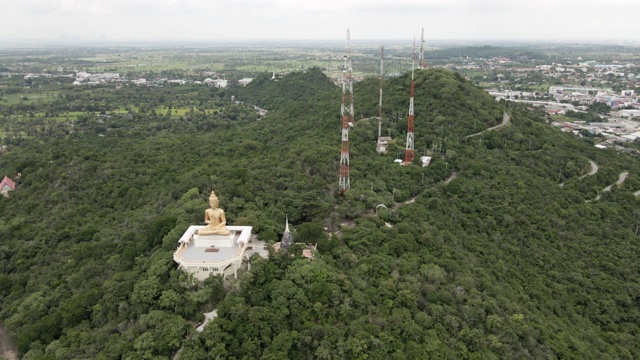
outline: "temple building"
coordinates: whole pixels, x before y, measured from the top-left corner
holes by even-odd
[[[209,198],[210,208],[205,210],[204,221],[206,225],[193,225],[188,228],[179,240],[179,244],[173,256],[175,262],[179,264],[179,268],[191,274],[195,279],[203,281],[212,275],[232,276],[237,277],[237,273],[243,266],[243,260],[248,259],[255,253],[266,259],[269,255],[269,246],[260,241],[250,244],[252,228],[251,226],[226,226],[226,219],[224,210],[218,208],[219,200],[213,191]],[[274,252],[285,251],[293,245],[295,241],[293,234],[290,229],[287,216],[285,230],[280,241],[272,246]],[[317,244],[302,244],[302,256],[312,260],[317,248]]]
[[[281,239],[281,247],[282,249],[286,249],[294,243],[294,239],[292,234],[289,228],[288,220],[288,216],[287,215],[285,230]]]
[[[179,267],[192,274],[194,278],[202,281],[211,275],[228,275],[232,274],[237,278],[237,271],[241,268],[247,246],[251,236],[252,226],[226,226],[226,217],[223,209],[219,208],[219,199],[212,190],[209,199],[210,208],[205,210],[204,220],[205,225],[191,225],[180,239],[178,247],[173,256]]]
[[[289,247],[293,245],[295,241],[292,233],[289,228],[288,216],[286,220],[285,230],[282,236],[281,241],[274,244],[272,249],[276,252],[282,251],[286,251]],[[302,255],[309,259],[314,259],[314,254],[317,250],[317,244],[300,244],[303,245],[302,251]]]

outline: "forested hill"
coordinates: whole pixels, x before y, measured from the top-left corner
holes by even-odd
[[[337,90],[336,86],[332,82],[319,68],[314,68],[301,72],[296,72],[287,74],[282,78],[272,79],[272,75],[268,73],[263,73],[255,77],[251,83],[245,87],[241,87],[237,89],[240,99],[259,106],[269,110],[273,110],[278,109],[282,110],[288,107],[298,105],[325,104],[326,101],[331,101],[330,97],[334,97]],[[301,118],[306,115],[313,115],[316,111],[310,109],[301,114]],[[316,102],[310,102],[311,99],[316,99]]]
[[[204,336],[192,339],[183,354],[189,358],[224,357],[325,358],[543,358],[637,357],[639,299],[636,226],[640,220],[633,191],[640,184],[638,160],[598,151],[591,145],[550,127],[542,117],[530,110],[501,104],[452,73],[434,70],[418,72],[416,95],[416,150],[436,156],[431,168],[387,166],[402,148],[406,119],[384,123],[397,142],[388,157],[373,154],[377,119],[366,119],[377,112],[377,80],[373,79],[355,85],[356,126],[351,130],[353,187],[338,204],[338,223],[344,215],[356,219],[354,228],[343,226],[340,234],[321,244],[322,258],[313,262],[283,258],[271,262],[255,261],[251,271],[219,307],[220,318],[206,329]],[[406,108],[409,77],[385,80],[385,112],[389,118]],[[597,202],[592,201],[604,185],[613,183],[622,170],[630,170],[629,182]],[[415,202],[392,212],[381,209],[377,218],[372,210],[379,203],[390,205],[420,193]],[[471,139],[465,136],[499,123],[505,110],[511,115],[509,125]],[[589,157],[603,166],[596,176],[579,179],[586,171]],[[454,168],[459,177],[446,186],[440,181]],[[258,99],[261,87],[246,87]]]
[[[101,104],[107,117],[89,113],[75,124],[72,133],[25,140],[0,157],[0,169],[24,174],[9,199],[0,198],[0,319],[26,359],[169,359],[182,347],[179,359],[238,358],[555,358],[639,358],[640,295],[637,228],[640,216],[633,192],[640,189],[640,166],[637,159],[601,150],[549,126],[536,111],[499,102],[452,72],[424,69],[416,73],[416,154],[434,156],[431,167],[399,166],[392,160],[404,151],[410,75],[385,80],[383,131],[394,138],[388,155],[376,155],[377,116],[378,80],[372,79],[355,84],[356,125],[350,131],[352,188],[342,197],[336,195],[340,134],[340,91],[317,68],[272,80],[265,74],[243,88],[199,90],[179,87],[92,90],[91,98],[109,98]],[[315,261],[278,255],[267,261],[253,257],[251,269],[225,291],[219,278],[193,285],[170,258],[185,227],[201,221],[208,193],[214,189],[231,224],[250,224],[262,240],[275,241],[282,232],[286,213],[300,241],[318,242],[320,253]],[[184,115],[173,115],[152,109],[121,116],[113,110],[128,105],[125,91],[163,108],[178,100],[193,108]],[[213,307],[220,315],[198,335],[193,326]],[[624,184],[594,200],[598,192],[615,181],[622,170],[630,173]],[[506,111],[511,121],[504,127],[472,137],[467,136],[500,123]],[[583,177],[591,159],[601,165],[597,175]],[[270,112],[260,119],[250,105],[266,108]],[[61,89],[77,98],[83,90]],[[231,103],[231,94],[245,104]]]

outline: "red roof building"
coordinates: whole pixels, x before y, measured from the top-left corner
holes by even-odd
[[[0,194],[1,194],[6,197],[8,196],[8,192],[14,190],[15,190],[16,187],[15,182],[5,175],[3,179],[0,183]]]

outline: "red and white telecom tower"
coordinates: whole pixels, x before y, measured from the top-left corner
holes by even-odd
[[[404,164],[406,166],[412,163],[414,158],[414,99],[415,83],[414,79],[415,61],[415,37],[412,55],[412,73],[411,78],[410,99],[408,121],[408,125],[407,134],[405,155]]]
[[[346,38],[346,45],[344,59],[344,63],[342,85],[342,102],[341,107],[342,129],[342,138],[340,162],[340,170],[339,187],[341,194],[350,189],[349,158],[349,142],[348,137],[349,131],[349,127],[353,125],[354,119],[353,90],[351,57],[350,36],[349,28],[347,29]]]
[[[422,70],[423,69],[427,68],[427,65],[424,59],[424,42],[425,44],[424,35],[424,28],[422,28],[421,41],[419,59],[419,66]]]

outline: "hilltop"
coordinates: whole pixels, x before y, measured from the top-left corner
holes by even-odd
[[[353,129],[352,181],[356,184],[339,206],[350,208],[345,214],[356,217],[354,228],[347,228],[323,246],[323,258],[314,262],[278,260],[258,263],[236,290],[229,294],[219,309],[220,318],[186,349],[195,359],[209,351],[221,357],[266,356],[285,357],[356,358],[366,355],[375,358],[479,357],[488,358],[590,357],[594,356],[635,357],[638,351],[631,333],[638,316],[637,285],[632,285],[638,269],[633,259],[639,251],[634,231],[638,222],[637,201],[631,191],[638,186],[638,160],[597,151],[590,144],[555,130],[539,115],[527,109],[497,102],[453,73],[433,69],[417,73],[416,108],[416,145],[431,150],[434,143],[440,144],[433,167],[425,169],[389,165],[395,154],[380,157],[372,153],[377,120],[365,120],[376,113],[376,79],[357,84],[355,92],[362,118]],[[385,82],[387,115],[406,106],[409,78],[405,75]],[[595,204],[584,201],[594,197],[599,184],[612,183],[622,169],[632,169],[634,180]],[[380,219],[365,212],[379,202],[389,204],[394,188],[402,188],[403,199],[418,193],[416,201],[393,212],[381,210]],[[499,123],[504,110],[511,114],[509,126],[471,138],[466,136]],[[597,176],[580,179],[592,158],[607,166]],[[458,171],[458,178],[447,185],[440,183],[446,174],[441,164]],[[386,124],[400,140],[407,120]]]
[[[188,88],[141,89],[140,102],[162,106],[176,98],[195,109],[181,116],[164,115],[153,109],[131,115],[79,118],[73,133],[45,140],[31,139],[0,157],[0,168],[24,174],[12,198],[0,200],[0,318],[25,358],[170,358],[182,346],[181,359],[265,357],[284,358],[445,358],[638,357],[639,298],[636,226],[640,223],[634,191],[640,190],[640,164],[637,159],[594,148],[590,143],[553,129],[536,110],[500,102],[454,73],[441,70],[421,70],[416,73],[416,154],[428,153],[435,158],[431,167],[399,166],[392,161],[404,147],[410,74],[385,80],[384,125],[394,139],[388,155],[376,155],[377,79],[355,84],[356,122],[350,133],[352,189],[342,197],[336,196],[340,134],[340,90],[317,68],[272,80],[265,73],[243,88],[199,90],[196,100]],[[286,213],[302,241],[318,242],[320,255],[316,261],[278,256],[268,261],[252,258],[252,268],[225,292],[219,278],[194,286],[170,258],[180,235],[189,224],[200,222],[208,193],[215,188],[231,224],[251,224],[259,237],[272,242],[282,232]],[[193,330],[203,311],[216,306],[219,316],[199,335]],[[104,110],[122,106],[125,97],[100,89],[91,96],[112,96]],[[630,172],[627,181],[593,201],[601,189],[615,182],[622,170]],[[508,125],[470,138],[466,137],[501,123],[506,111],[511,116]],[[589,170],[591,159],[601,167],[596,175],[579,178]],[[392,206],[415,197],[415,202],[374,212],[376,205]],[[250,109],[254,104],[270,111],[262,118]],[[443,180],[456,171],[458,177],[446,185]],[[310,230],[327,227],[333,235]],[[230,103],[231,94],[244,104]]]

